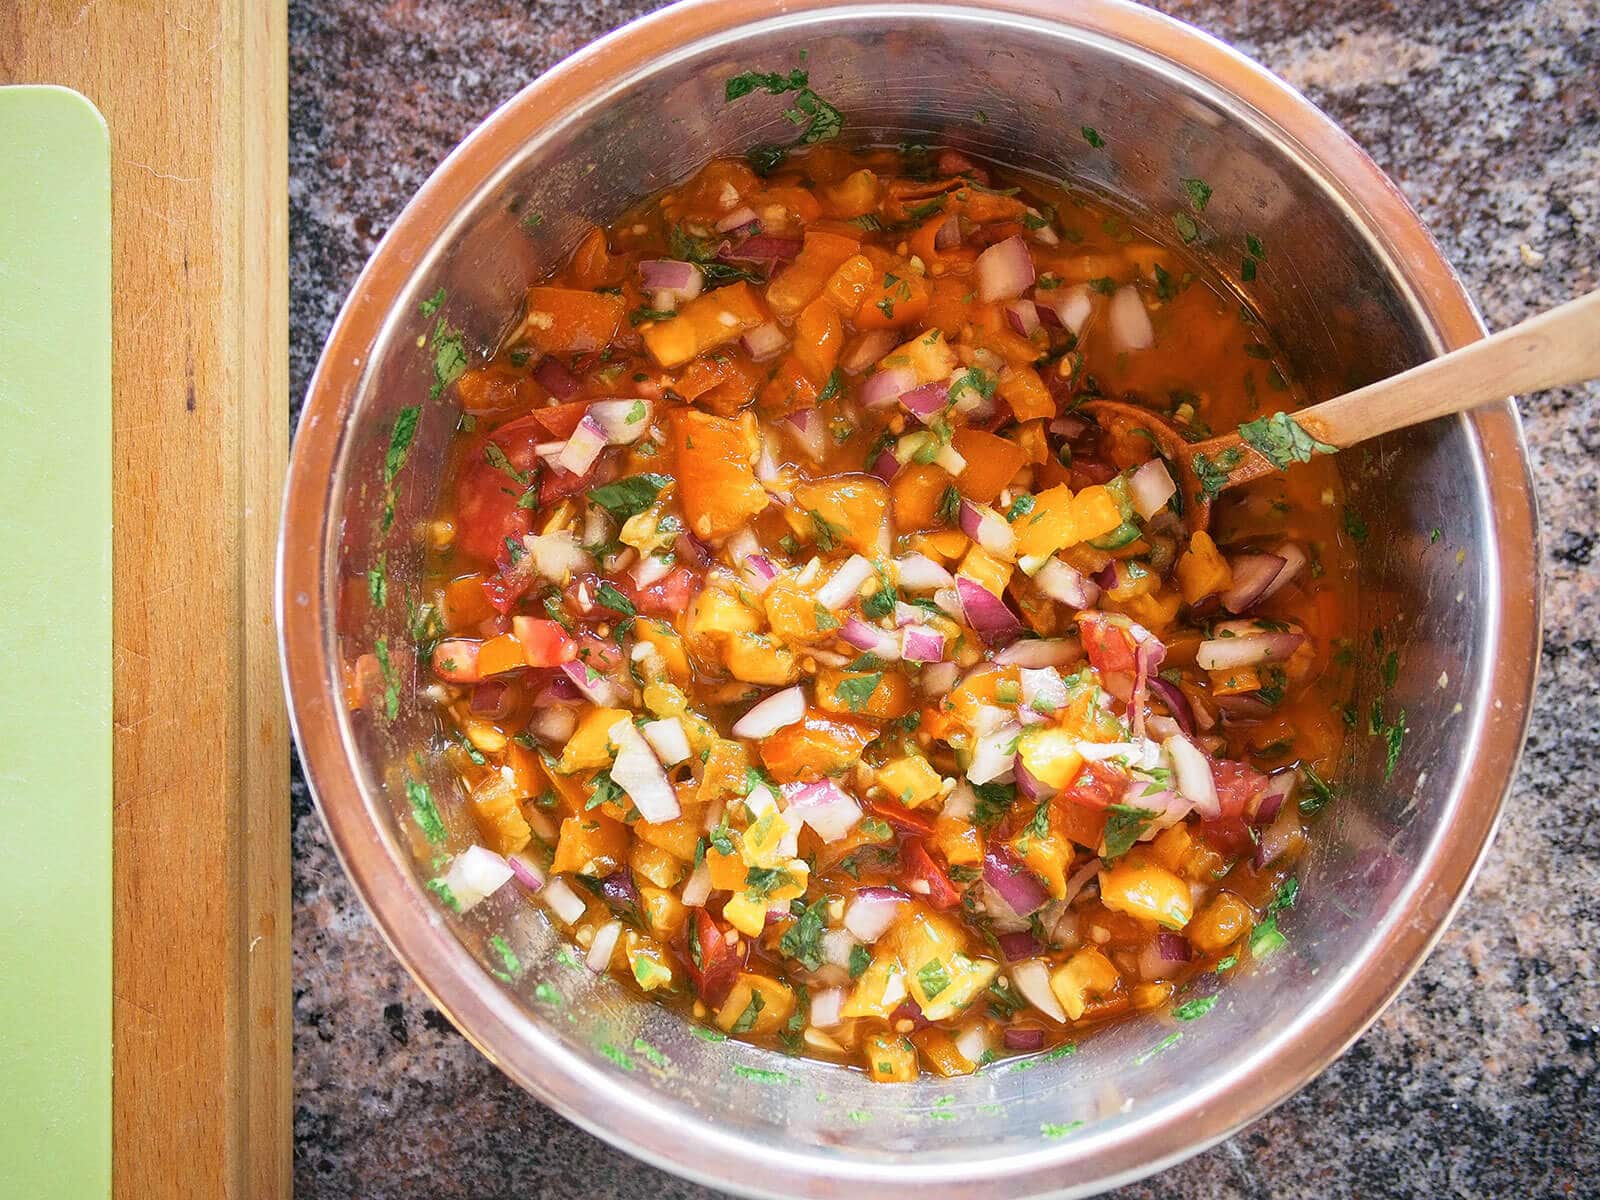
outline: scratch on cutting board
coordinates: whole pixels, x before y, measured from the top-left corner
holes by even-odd
[[[147,172],[158,179],[187,183],[197,183],[201,181],[196,177],[187,177],[161,172],[146,164],[130,159],[129,161],[135,166]]]

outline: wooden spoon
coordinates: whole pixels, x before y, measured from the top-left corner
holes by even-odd
[[[1097,399],[1079,406],[1111,433],[1139,429],[1148,433],[1168,462],[1177,466],[1185,523],[1191,532],[1208,527],[1212,501],[1223,491],[1287,467],[1292,461],[1309,461],[1313,453],[1331,453],[1385,433],[1502,400],[1507,396],[1600,378],[1600,290],[1404,372],[1286,416],[1279,414],[1243,425],[1240,430],[1191,443],[1167,418],[1135,404]]]

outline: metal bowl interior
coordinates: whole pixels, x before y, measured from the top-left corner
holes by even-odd
[[[1537,650],[1537,540],[1523,444],[1510,403],[1386,438],[1341,459],[1354,510],[1367,529],[1356,643],[1398,651],[1398,681],[1383,692],[1371,653],[1354,703],[1361,717],[1343,797],[1320,817],[1298,904],[1279,918],[1288,946],[1228,981],[1207,1018],[1186,1024],[1148,1014],[1082,1040],[1075,1054],[902,1086],[874,1086],[854,1072],[695,1035],[682,1019],[576,967],[540,913],[507,888],[462,918],[441,909],[424,887],[442,851],[464,846],[472,826],[446,773],[424,753],[435,724],[417,700],[408,621],[427,520],[456,411],[435,380],[455,330],[472,357],[488,351],[527,283],[560,261],[587,222],[608,222],[631,200],[682,178],[709,156],[794,136],[775,98],[722,102],[723,80],[744,69],[789,69],[804,48],[814,86],[873,141],[933,140],[1092,186],[1163,229],[1185,202],[1179,179],[1199,175],[1215,188],[1195,248],[1234,279],[1247,232],[1267,250],[1249,293],[1314,399],[1381,377],[1482,333],[1472,308],[1414,214],[1371,162],[1321,114],[1269,74],[1190,28],[1123,4],[1004,0],[970,4],[868,5],[696,0],[625,28],[538,80],[494,115],[447,160],[400,217],[353,290],[322,358],[296,441],[281,548],[279,605],[285,667],[301,754],[338,851],[385,937],[437,1004],[505,1072],[580,1125],[663,1167],[732,1191],[827,1196],[857,1184],[877,1195],[1085,1195],[1195,1153],[1278,1103],[1346,1047],[1390,999],[1436,940],[1486,848],[1521,745]],[[345,709],[342,673],[382,638],[401,684],[396,718]],[[409,778],[428,781],[451,831],[445,847],[428,844],[408,809]],[[1407,736],[1391,778],[1366,714],[1380,696],[1390,722],[1403,710]],[[388,604],[373,608],[365,576],[387,554]],[[421,416],[408,450],[394,453],[396,418],[415,405]],[[511,974],[490,937],[502,937],[521,965]]]

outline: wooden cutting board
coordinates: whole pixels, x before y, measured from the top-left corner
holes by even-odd
[[[78,89],[99,108],[109,126],[112,170],[113,825],[112,1189],[118,1200],[164,1200],[169,1197],[286,1197],[290,1194],[291,1136],[287,748],[271,606],[272,567],[287,446],[286,27],[284,6],[271,0],[179,0],[135,4],[47,0],[38,4],[0,3],[0,83],[54,83]]]

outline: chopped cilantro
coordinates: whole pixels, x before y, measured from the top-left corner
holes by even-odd
[[[1233,446],[1210,457],[1203,452],[1194,454],[1192,464],[1203,494],[1209,499],[1215,499],[1226,487],[1229,474],[1242,460],[1242,452]]]
[[[1103,836],[1106,857],[1114,858],[1128,852],[1149,825],[1159,814],[1154,811],[1131,805],[1116,803],[1108,806]]]
[[[386,552],[380,554],[377,562],[367,573],[369,596],[373,606],[380,609],[385,608],[387,595]]]
[[[953,526],[959,521],[960,511],[960,492],[952,485],[947,485],[941,497],[937,512],[938,518],[943,525]]]
[[[595,809],[606,803],[619,803],[625,796],[625,792],[612,778],[608,771],[602,770],[595,775],[590,784],[590,795],[585,805],[586,811]]]
[[[589,490],[587,494],[590,500],[606,510],[620,523],[649,508],[663,490],[673,482],[670,477],[658,474],[642,474],[624,478]]]
[[[1253,259],[1264,260],[1266,256],[1262,242],[1254,234],[1246,234],[1245,241],[1248,253]]]
[[[823,896],[807,907],[802,904],[798,918],[780,940],[779,947],[783,954],[797,961],[808,970],[815,971],[821,967],[821,938],[824,928],[824,913],[828,900]]]
[[[1008,521],[1013,523],[1021,517],[1029,513],[1034,509],[1036,502],[1035,496],[1028,494],[1023,494],[1015,497],[1006,515]]]
[[[822,405],[840,393],[844,384],[844,377],[842,371],[836,367],[830,374],[823,389],[819,394],[817,403]]]
[[[1369,531],[1363,518],[1354,509],[1347,505],[1343,512],[1343,526],[1346,533],[1359,545],[1364,545],[1367,540]]]
[[[1194,177],[1181,179],[1181,182],[1188,196],[1191,206],[1196,214],[1204,211],[1212,195],[1212,189],[1204,180]]]
[[[435,327],[432,343],[434,358],[434,381],[430,389],[429,399],[437,399],[467,368],[468,358],[462,334],[440,318]]]
[[[642,305],[629,313],[628,319],[631,325],[637,326],[646,322],[656,322],[674,319],[677,315],[676,310],[665,310],[653,308],[647,305]]]
[[[1333,800],[1335,795],[1332,785],[1320,777],[1308,764],[1302,767],[1307,791],[1300,798],[1297,805],[1303,814],[1310,815],[1320,810]]]
[[[374,651],[385,683],[384,700],[384,711],[388,720],[394,720],[398,713],[400,694],[400,683],[398,673],[391,659],[387,638],[381,637],[375,640]]]
[[[408,776],[405,784],[406,792],[414,819],[428,841],[437,845],[445,840],[446,830],[427,783]]]
[[[596,599],[599,604],[626,617],[636,616],[636,609],[632,602],[609,581],[601,581],[596,592]]]
[[[858,943],[851,947],[848,968],[851,980],[857,979],[867,970],[871,962],[871,957],[865,946]]]
[[[1098,149],[1102,148],[1106,145],[1105,138],[1093,127],[1085,125],[1081,127],[1081,132],[1084,139],[1091,147]]]
[[[881,683],[883,676],[880,671],[843,679],[838,683],[835,694],[837,699],[845,704],[851,712],[860,712]]]
[[[1174,1009],[1172,1015],[1177,1019],[1183,1021],[1191,1021],[1204,1016],[1210,1012],[1220,998],[1216,994],[1207,997],[1199,998],[1188,1001]]]
[[[1172,221],[1180,236],[1185,243],[1192,243],[1199,237],[1199,227],[1191,215],[1182,211],[1172,214]]]
[[[1014,785],[1001,783],[972,784],[977,800],[974,813],[974,823],[981,828],[991,827],[1009,812],[1015,801],[1016,791]]]
[[[845,530],[829,521],[815,510],[808,510],[808,515],[813,525],[814,541],[819,550],[825,553],[830,552],[843,542]]]
[[[420,302],[419,311],[423,317],[432,317],[445,302],[447,297],[446,290],[442,285],[433,296]]]
[[[1337,452],[1337,447],[1321,441],[1305,430],[1295,418],[1280,411],[1269,417],[1265,417],[1240,425],[1239,430],[1242,439],[1281,471],[1293,462],[1308,463],[1316,453],[1329,454]]]
[[[936,958],[925,963],[917,972],[917,978],[927,999],[931,1001],[950,986],[950,976],[942,961]]]

